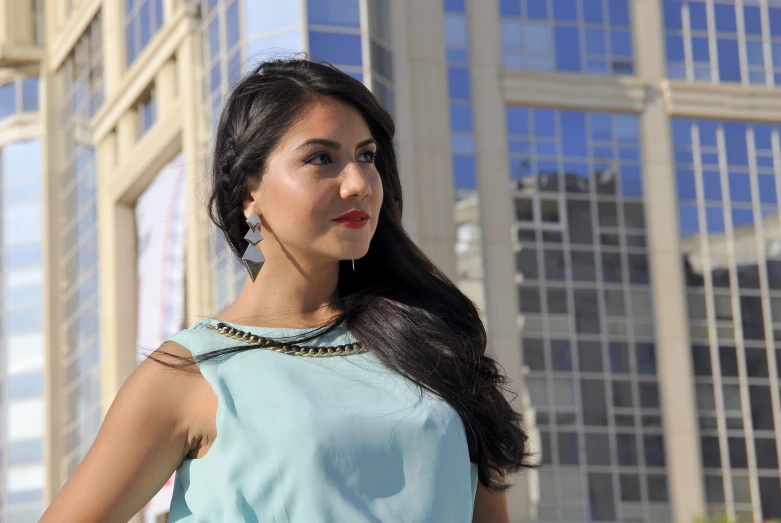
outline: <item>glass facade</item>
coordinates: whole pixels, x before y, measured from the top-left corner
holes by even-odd
[[[498,0],[501,18],[501,44],[503,65],[507,68],[549,70],[595,74],[632,74],[634,70],[632,31],[630,25],[630,0]]]
[[[454,213],[456,225],[456,250],[457,274],[456,282],[461,290],[480,306],[484,305],[483,258],[480,213],[480,205],[477,187],[477,179],[470,79],[469,39],[465,0],[444,0],[445,38],[447,59],[448,91],[450,122],[454,197]]]
[[[538,514],[539,521],[671,521],[656,359],[656,348],[641,175],[639,124],[636,115],[544,109],[509,106],[506,110],[510,174],[517,187],[514,196],[517,279],[522,338],[522,358],[529,371],[525,379],[542,441]]]
[[[125,27],[126,63],[128,67],[133,64],[135,60],[162,26],[164,21],[163,8],[163,0],[126,0]]]
[[[31,523],[39,519],[43,511],[43,492],[45,481],[44,451],[45,417],[43,390],[44,357],[42,240],[43,228],[41,143],[38,139],[5,144],[0,150],[0,180],[2,233],[0,237],[0,321],[3,327],[0,339],[2,359],[0,363],[0,415],[3,419],[0,434],[0,470],[4,487],[0,493],[0,520]]]
[[[667,70],[670,78],[707,82],[732,82],[763,85],[781,85],[781,3],[777,0],[744,0],[737,2],[730,0],[664,0],[664,21],[666,37]]]
[[[673,122],[673,139],[679,207],[679,221],[689,314],[692,357],[704,474],[703,478],[708,507],[712,512],[728,512],[743,520],[752,520],[752,502],[760,507],[762,519],[781,518],[781,484],[779,480],[776,423],[780,423],[778,377],[781,370],[781,351],[774,347],[781,339],[781,228],[777,179],[781,173],[781,152],[778,126],[760,123],[675,118]]]
[[[69,477],[90,447],[101,423],[99,396],[100,367],[98,265],[95,147],[92,142],[89,124],[104,101],[103,80],[102,18],[99,11],[57,72],[58,92],[62,95],[56,107],[59,131],[55,133],[62,156],[53,164],[59,167],[57,184],[60,201],[60,229],[53,232],[53,240],[60,243],[59,251],[60,277],[64,280],[60,291],[63,340],[62,355],[64,424],[57,432],[64,437],[66,472]]]

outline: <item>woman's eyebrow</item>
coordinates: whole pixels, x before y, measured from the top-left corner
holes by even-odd
[[[335,141],[323,138],[315,138],[306,141],[299,145],[296,149],[296,151],[303,149],[311,145],[321,145],[333,149],[337,150],[341,148],[341,144]],[[356,149],[363,147],[370,144],[376,144],[376,140],[374,138],[370,138],[363,141],[356,145]]]

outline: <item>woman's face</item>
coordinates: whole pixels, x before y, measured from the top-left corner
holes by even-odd
[[[336,100],[326,99],[313,103],[303,111],[305,115],[287,133],[269,156],[266,168],[256,187],[251,187],[251,198],[245,202],[245,217],[255,210],[261,217],[263,239],[259,246],[269,263],[280,254],[295,258],[298,263],[305,261],[316,264],[364,257],[376,228],[383,197],[381,180],[374,163],[377,147],[365,121],[354,107]],[[354,211],[359,220],[339,218],[349,211]]]

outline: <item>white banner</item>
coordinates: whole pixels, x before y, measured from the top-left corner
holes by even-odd
[[[182,329],[185,312],[184,264],[185,248],[185,172],[181,153],[161,170],[137,201],[135,212],[137,236],[137,289],[138,293],[137,362],[141,363],[145,356],[142,351],[149,351],[158,347],[164,339]],[[144,523],[157,523],[159,517],[169,511],[174,481],[172,476],[161,490],[144,508]]]

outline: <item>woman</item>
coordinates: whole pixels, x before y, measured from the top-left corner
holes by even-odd
[[[519,416],[502,395],[503,374],[486,354],[487,336],[475,305],[414,246],[402,227],[402,197],[393,144],[393,119],[360,82],[331,66],[295,58],[264,62],[237,83],[224,106],[216,137],[209,214],[249,273],[242,292],[227,309],[171,337],[133,373],[118,394],[89,453],[55,499],[41,521],[124,522],[141,509],[176,469],[177,474],[169,522],[492,522],[508,522],[504,476],[527,466],[526,438]]]

